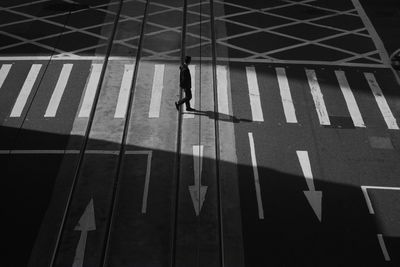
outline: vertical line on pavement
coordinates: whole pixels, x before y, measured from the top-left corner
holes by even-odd
[[[224,258],[224,247],[222,215],[222,198],[220,177],[219,170],[219,165],[220,153],[219,149],[220,145],[219,136],[219,123],[218,100],[217,75],[216,56],[216,41],[214,19],[214,9],[213,0],[209,0],[211,35],[212,61],[212,75],[214,98],[214,111],[216,114],[214,121],[215,125],[215,137],[216,167],[216,178],[218,201],[217,200],[218,212],[218,217],[220,252],[220,256],[219,258],[221,267],[225,267]]]
[[[264,212],[262,199],[261,192],[260,182],[259,178],[257,162],[255,148],[253,135],[250,131],[248,134],[250,150],[253,172],[256,195],[258,209],[259,219],[262,220],[264,219]]]
[[[385,261],[391,261],[386,245],[382,234],[377,234],[377,237],[383,254]]]
[[[174,198],[172,202],[173,218],[171,233],[171,255],[170,266],[173,267],[176,265],[176,257],[177,235],[178,213],[179,196],[180,184],[180,173],[181,151],[181,147],[182,125],[182,114],[181,109],[179,109],[178,116],[177,135],[176,150],[174,162],[174,174],[176,185],[174,186],[175,190]],[[186,45],[186,30],[187,0],[183,0],[183,12],[182,21],[181,44],[181,64],[183,63],[185,55]],[[182,97],[182,90],[178,85],[179,95],[179,99],[183,98]]]
[[[105,226],[106,228],[106,234],[103,245],[103,250],[101,256],[101,261],[103,267],[107,266],[108,260],[108,253],[115,215],[117,200],[119,197],[119,181],[121,180],[123,165],[123,158],[126,152],[126,148],[127,138],[129,130],[130,120],[133,107],[134,93],[139,69],[141,57],[144,35],[146,24],[148,12],[148,7],[151,0],[147,0],[145,6],[144,11],[144,15],[142,21],[139,42],[137,47],[136,62],[132,79],[130,90],[130,92],[126,114],[126,118],[124,124],[123,132],[120,149],[118,157],[117,166],[117,172],[114,180],[113,187],[109,212],[107,217]]]
[[[199,37],[200,35],[199,42],[199,78],[200,76],[199,83],[199,89],[198,87],[199,95],[199,108],[201,111],[202,105],[202,69],[203,71],[202,62],[202,38],[201,40],[202,34],[202,23],[203,7],[203,3],[204,2],[200,1],[199,10]],[[194,177],[199,174],[199,183],[197,184],[198,188],[197,188],[199,195],[198,194],[199,199],[197,208],[199,212],[197,218],[196,216],[197,222],[197,227],[196,232],[197,236],[196,257],[197,257],[196,262],[196,266],[200,266],[200,238],[201,230],[200,232],[201,226],[201,171],[198,167],[198,172]],[[200,148],[201,145],[201,133],[202,123],[201,116],[198,116],[198,122],[199,120],[198,129],[198,140],[197,142]],[[197,164],[200,165],[200,155],[194,160],[198,160]]]
[[[66,219],[70,211],[72,198],[76,188],[76,186],[81,170],[83,159],[87,145],[94,117],[100,94],[101,87],[102,87],[109,59],[119,20],[123,4],[123,0],[119,0],[118,10],[114,19],[114,22],[110,38],[108,40],[106,53],[104,59],[104,64],[103,64],[97,89],[95,94],[93,104],[89,115],[88,124],[86,127],[84,138],[80,149],[79,156],[76,169],[72,181],[71,186],[64,211],[63,216],[57,236],[50,264],[50,267],[53,267],[59,250],[61,237],[64,232],[64,228],[66,223]]]

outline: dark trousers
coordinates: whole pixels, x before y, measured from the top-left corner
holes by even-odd
[[[191,98],[192,100],[192,95],[191,88],[183,88],[183,89],[185,93],[185,97],[178,101],[178,104],[179,106],[184,103],[186,104],[186,109],[191,108],[190,103]]]

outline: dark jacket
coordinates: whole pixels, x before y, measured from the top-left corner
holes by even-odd
[[[190,71],[187,65],[185,64],[184,64],[180,66],[180,87],[186,89],[191,89],[191,78]]]

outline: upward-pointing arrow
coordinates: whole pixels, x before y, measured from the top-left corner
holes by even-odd
[[[202,168],[203,156],[203,145],[194,145],[193,148],[194,171],[194,185],[189,186],[189,189],[193,203],[196,215],[197,216],[198,216],[200,212],[205,199],[206,192],[208,187],[206,186],[202,186],[201,183]]]
[[[91,199],[79,221],[74,230],[79,231],[81,231],[81,235],[77,246],[75,255],[72,267],[81,267],[83,266],[85,250],[87,238],[88,231],[91,231],[96,230],[95,217],[94,210],[93,199]]]
[[[303,172],[303,174],[306,180],[309,191],[304,191],[304,193],[309,203],[320,222],[322,221],[322,191],[316,191],[315,189],[311,167],[307,151],[297,151],[297,155]]]

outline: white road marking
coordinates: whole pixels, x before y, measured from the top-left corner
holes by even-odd
[[[159,118],[161,105],[162,91],[163,87],[164,73],[165,65],[163,64],[156,64],[155,66],[153,82],[151,97],[149,111],[149,118]]]
[[[92,64],[91,69],[90,75],[87,81],[85,88],[85,92],[83,100],[80,109],[78,117],[89,117],[92,107],[95,95],[98,85],[100,77],[103,64]]]
[[[114,116],[114,118],[124,118],[127,110],[130,92],[131,87],[133,78],[134,70],[134,64],[126,64],[124,67],[124,73],[123,75],[120,89],[116,108]]]
[[[0,154],[79,154],[80,152],[79,150],[75,150],[71,149],[72,150],[0,150]],[[118,155],[120,152],[120,150],[85,150],[85,154],[99,154]],[[125,154],[128,155],[146,154],[152,153],[152,151],[146,150],[135,150],[131,151],[125,151]]]
[[[0,150],[0,154],[78,154],[81,152],[78,150]],[[117,155],[121,152],[118,150],[85,150],[85,154],[94,154],[113,155]],[[128,152],[137,152],[135,151],[128,151],[126,154],[133,154]]]
[[[195,145],[192,147],[193,153],[193,158],[194,168],[193,166],[194,174],[194,185],[189,185],[189,190],[192,200],[196,215],[197,216],[199,216],[205,199],[205,196],[207,192],[208,186],[204,186],[201,184],[202,172],[203,160],[203,156],[204,146],[202,145]]]
[[[288,81],[285,70],[286,69],[278,67],[280,68],[276,68],[277,77],[280,90],[280,94],[282,99],[282,102],[287,123],[298,123],[295,111]]]
[[[372,206],[372,204],[367,191],[368,189],[379,190],[391,190],[400,191],[400,187],[392,187],[374,186],[361,186],[361,189],[365,198],[370,215],[371,214],[375,214],[374,210]]]
[[[314,70],[306,69],[306,73],[307,75],[308,81],[315,106],[319,120],[321,125],[330,125],[330,121],[321,90]]]
[[[262,122],[264,121],[262,108],[261,104],[260,95],[257,78],[256,74],[255,67],[246,67],[246,71],[248,87],[249,91],[250,103],[252,114],[252,120],[255,121]]]
[[[274,63],[287,64],[306,65],[315,64],[316,62],[320,65],[331,66],[337,66],[339,62],[325,61],[299,60],[282,60],[263,58],[250,58],[252,59],[244,58],[237,58],[219,57],[219,60],[224,61],[238,62],[245,63]],[[0,57],[0,61],[27,61],[42,60],[46,61],[50,60],[83,60],[100,61],[105,59],[101,56],[79,56],[71,54],[65,55],[59,54],[61,55],[49,56],[29,56],[23,57],[16,56],[4,57]],[[386,68],[391,65],[387,65],[376,63],[360,63],[344,62],[340,62],[341,66],[359,67],[382,68]],[[131,58],[125,57],[110,57],[107,61],[122,61],[131,60]],[[174,61],[175,62],[181,58],[178,57],[172,57],[164,60]],[[209,57],[202,57],[201,60],[211,62],[213,58]],[[200,60],[200,57],[192,57],[192,60]]]
[[[12,64],[3,64],[0,70],[0,90],[2,86],[12,66]]]
[[[75,254],[72,267],[82,267],[84,264],[84,260],[86,244],[87,240],[88,232],[96,230],[95,215],[94,207],[93,203],[93,199],[91,199],[85,210],[78,223],[74,229],[76,231],[80,231],[81,233],[75,253]]]
[[[260,185],[258,170],[256,157],[255,150],[253,135],[250,131],[248,134],[249,138],[250,149],[254,178],[256,194],[257,201],[258,205],[258,209],[259,219],[264,219],[264,213],[262,201]]]
[[[391,64],[390,63],[390,59],[388,55],[387,51],[383,43],[375,29],[373,25],[363,8],[359,0],[352,0],[352,2],[365,26],[374,43],[377,50],[376,52],[378,52],[383,62],[382,66],[387,66],[388,68]]]
[[[34,85],[38,75],[42,66],[42,64],[33,64],[24,83],[15,103],[10,115],[10,117],[20,117],[25,105],[28,98]]]
[[[142,201],[142,211],[141,209],[142,214],[145,214],[147,211],[148,194],[149,190],[150,177],[151,171],[152,151],[125,151],[125,154],[128,155],[139,155],[137,154],[143,155],[141,154],[147,155],[147,161],[146,174],[144,188],[143,196]]]
[[[364,122],[360,111],[354,96],[348,82],[346,77],[344,71],[335,71],[336,76],[338,80],[339,84],[340,87],[344,97],[354,125],[357,127],[365,127],[365,123]]]
[[[304,191],[304,193],[309,203],[320,222],[322,221],[322,191],[316,191],[315,189],[313,176],[310,162],[309,158],[308,153],[307,151],[296,151],[301,167],[304,176],[309,190],[308,191]]]
[[[302,171],[307,183],[309,190],[314,191],[315,191],[314,183],[313,180],[313,176],[310,162],[309,158],[308,153],[307,151],[296,151],[301,167]]]
[[[228,96],[228,78],[227,67],[223,65],[217,65],[217,84],[218,104],[218,112],[222,114],[229,115],[230,115],[229,111]]]
[[[45,113],[44,117],[55,117],[56,114],[63,94],[69,78],[73,65],[74,64],[64,64],[55,88],[52,95]]]
[[[393,115],[387,102],[378,83],[377,82],[373,73],[364,73],[372,92],[384,119],[389,129],[392,129],[399,130],[399,127],[394,116]]]
[[[385,261],[391,261],[390,257],[385,244],[382,234],[377,234],[377,236],[382,252],[384,256]]]
[[[194,65],[189,65],[189,68],[191,76],[191,81],[192,87],[191,92],[192,90],[192,95],[191,104],[192,108],[196,108],[196,88],[195,84],[196,78],[195,80],[196,75],[195,70],[196,72],[196,66]],[[183,118],[186,119],[190,118],[194,118],[194,115],[195,114],[186,112],[186,113],[183,114]]]

